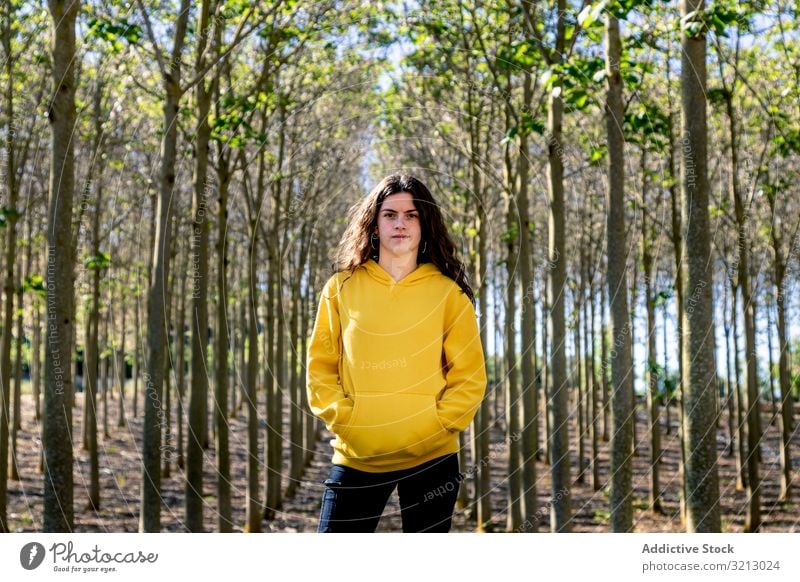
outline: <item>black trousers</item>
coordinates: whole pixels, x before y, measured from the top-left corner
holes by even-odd
[[[365,472],[334,463],[328,477],[324,482],[326,487],[323,496],[318,532],[330,533],[349,532],[374,532],[389,498],[396,486],[401,507],[402,526],[404,532],[438,532],[445,533],[449,531],[460,482],[463,478],[459,471],[458,454],[452,453],[429,461],[413,468],[397,471],[379,473]]]

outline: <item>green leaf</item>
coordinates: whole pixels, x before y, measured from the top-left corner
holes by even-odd
[[[123,18],[114,21],[103,16],[93,16],[88,19],[89,29],[86,36],[89,38],[94,37],[106,42],[110,46],[113,53],[119,53],[124,49],[124,45],[120,39],[123,39],[132,45],[137,43],[143,36],[143,31],[138,25],[130,22]]]
[[[591,152],[589,160],[589,163],[593,165],[599,165],[605,158],[607,154],[607,144],[602,144],[591,147]]]
[[[24,277],[22,287],[23,293],[27,292],[31,292],[41,297],[45,297],[46,293],[43,277],[37,274]]]
[[[581,89],[581,90],[571,92],[569,97],[568,102],[574,105],[577,109],[581,110],[585,110],[589,101],[589,96],[586,91]]]
[[[658,307],[662,306],[666,303],[673,297],[674,293],[672,288],[666,288],[659,291],[655,297],[654,306]]]
[[[709,216],[711,219],[715,219],[725,215],[725,213],[723,208],[715,204],[709,204]]]
[[[1,211],[0,209],[0,214],[2,214],[3,219],[9,221],[9,222],[18,220],[22,215],[18,210],[14,208],[10,208],[6,206],[3,206]]]
[[[534,117],[527,111],[525,111],[522,116],[522,131],[524,135],[530,135],[531,133],[535,133],[539,135],[543,135],[545,130],[544,122]]]
[[[89,256],[84,262],[85,267],[90,270],[100,270],[108,267],[111,263],[111,259],[109,254],[101,251],[98,255],[94,256]]]
[[[517,224],[515,222],[510,229],[508,229],[501,233],[500,239],[502,243],[506,244],[510,244],[514,242],[518,237],[519,233]]]
[[[601,14],[608,6],[610,0],[602,0],[594,4],[587,4],[577,17],[578,22],[585,30],[593,27],[602,25],[600,18]]]
[[[506,56],[498,65],[507,65],[512,64],[518,67],[529,68],[535,67],[537,55],[538,54],[528,42],[517,43],[516,50],[511,54]],[[514,46],[508,48],[513,50]]]
[[[506,134],[499,144],[504,145],[514,140],[518,133],[518,129],[517,126],[513,126],[508,129]]]
[[[713,88],[707,91],[708,101],[713,105],[717,105],[724,104],[728,97],[729,93],[730,92],[723,88],[719,87],[717,88]]]

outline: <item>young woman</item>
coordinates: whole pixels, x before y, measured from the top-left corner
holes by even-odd
[[[449,532],[461,474],[458,466],[459,434],[470,424],[483,397],[487,382],[484,358],[473,302],[473,293],[437,206],[429,190],[416,178],[406,175],[391,175],[383,179],[364,200],[352,208],[350,221],[339,246],[334,273],[324,286],[308,350],[307,389],[310,407],[334,435],[332,467],[325,484],[318,532],[374,532],[391,493],[397,486],[404,532]]]

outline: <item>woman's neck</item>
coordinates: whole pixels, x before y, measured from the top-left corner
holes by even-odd
[[[378,263],[394,280],[398,282],[416,269],[418,265],[415,257],[412,253],[405,256],[397,256],[386,253],[381,253]]]

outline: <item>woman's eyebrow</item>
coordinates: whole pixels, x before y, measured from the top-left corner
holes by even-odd
[[[385,208],[381,210],[385,212],[399,212],[391,208]],[[417,209],[415,208],[413,209],[412,209],[404,211],[406,213],[417,212]]]

